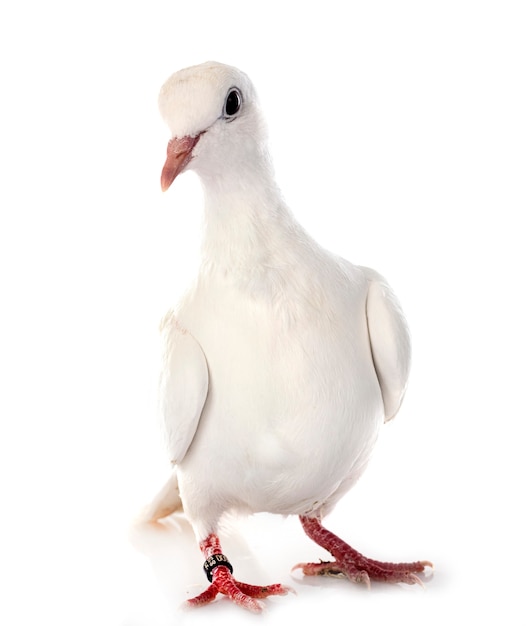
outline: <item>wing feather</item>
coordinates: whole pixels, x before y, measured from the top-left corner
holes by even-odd
[[[177,322],[174,313],[169,313],[161,325],[163,348],[159,395],[160,411],[164,424],[167,444],[172,464],[181,463],[194,437],[208,392],[208,368],[204,353],[196,339]]]
[[[364,268],[369,281],[366,310],[367,314],[368,329],[372,355],[381,390],[385,412],[385,421],[392,419],[398,411],[401,405],[407,385],[410,367],[411,355],[411,346],[409,330],[403,313],[397,298],[385,279],[374,271]]]

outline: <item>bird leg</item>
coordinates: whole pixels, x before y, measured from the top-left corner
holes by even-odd
[[[408,563],[391,563],[378,561],[367,558],[354,549],[334,534],[323,527],[319,519],[312,517],[300,516],[300,521],[307,536],[332,554],[335,559],[335,562],[303,563],[296,565],[294,569],[301,568],[305,575],[330,575],[335,576],[344,575],[353,582],[361,582],[370,587],[370,580],[396,583],[403,582],[409,584],[423,584],[416,574],[424,571],[426,566],[433,566],[429,561],[419,561]]]
[[[261,599],[273,595],[285,595],[290,590],[286,587],[279,584],[264,586],[256,586],[243,583],[234,579],[232,573],[233,569],[227,558],[223,555],[219,539],[215,534],[211,534],[199,544],[205,559],[204,570],[211,584],[205,591],[198,596],[186,602],[191,606],[199,606],[210,603],[220,592],[225,595],[238,605],[254,612],[261,612],[262,608],[256,599]]]

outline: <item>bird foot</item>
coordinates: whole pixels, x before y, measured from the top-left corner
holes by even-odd
[[[284,595],[288,593],[289,589],[281,584],[276,584],[264,586],[258,586],[246,584],[239,581],[235,580],[227,569],[223,567],[219,567],[215,572],[213,578],[214,582],[200,595],[187,601],[187,605],[194,607],[205,605],[213,601],[220,592],[229,598],[236,604],[255,613],[260,613],[262,610],[262,605],[256,600],[265,598],[271,595]]]
[[[322,526],[319,520],[315,518],[300,516],[300,520],[307,535],[317,543],[331,553],[335,558],[335,562],[303,563],[296,565],[293,569],[302,569],[304,575],[315,575],[344,576],[353,582],[364,583],[369,587],[371,580],[393,583],[417,584],[424,586],[422,581],[416,574],[424,571],[426,567],[433,567],[430,561],[421,561],[402,563],[383,562],[367,558]]]
[[[204,569],[211,583],[205,591],[196,597],[187,601],[187,605],[191,607],[201,606],[212,602],[216,597],[220,593],[226,596],[236,604],[257,614],[262,611],[262,605],[256,600],[265,598],[271,595],[284,595],[291,591],[288,587],[278,584],[259,586],[243,583],[233,578],[231,565],[222,554],[219,540],[216,535],[211,535],[201,543],[201,549],[206,558]]]

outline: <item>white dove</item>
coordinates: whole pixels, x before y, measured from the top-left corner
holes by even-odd
[[[352,264],[324,250],[299,225],[289,211],[276,184],[266,144],[266,130],[253,85],[245,73],[224,64],[209,62],[173,73],[161,89],[158,107],[171,132],[160,183],[165,191],[182,171],[195,170],[204,188],[205,220],[201,264],[197,279],[176,310],[169,312],[161,325],[163,356],[160,384],[160,404],[173,473],[149,509],[148,518],[156,520],[183,509],[194,530],[204,557],[210,586],[189,604],[207,604],[221,592],[246,609],[261,611],[260,598],[289,591],[280,584],[258,587],[237,581],[217,535],[220,518],[228,512],[298,515],[306,534],[333,555],[335,561],[299,564],[305,574],[343,574],[355,582],[381,581],[415,583],[429,561],[395,564],[367,559],[321,525],[322,518],[355,483],[367,465],[382,423],[397,414],[405,391],[410,363],[410,341],[406,323],[396,298],[386,281],[375,271]]]

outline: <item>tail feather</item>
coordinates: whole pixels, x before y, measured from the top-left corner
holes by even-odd
[[[144,521],[151,522],[164,518],[176,512],[183,512],[182,502],[180,497],[176,472],[174,471],[165,484],[152,501],[146,508],[142,516]]]

